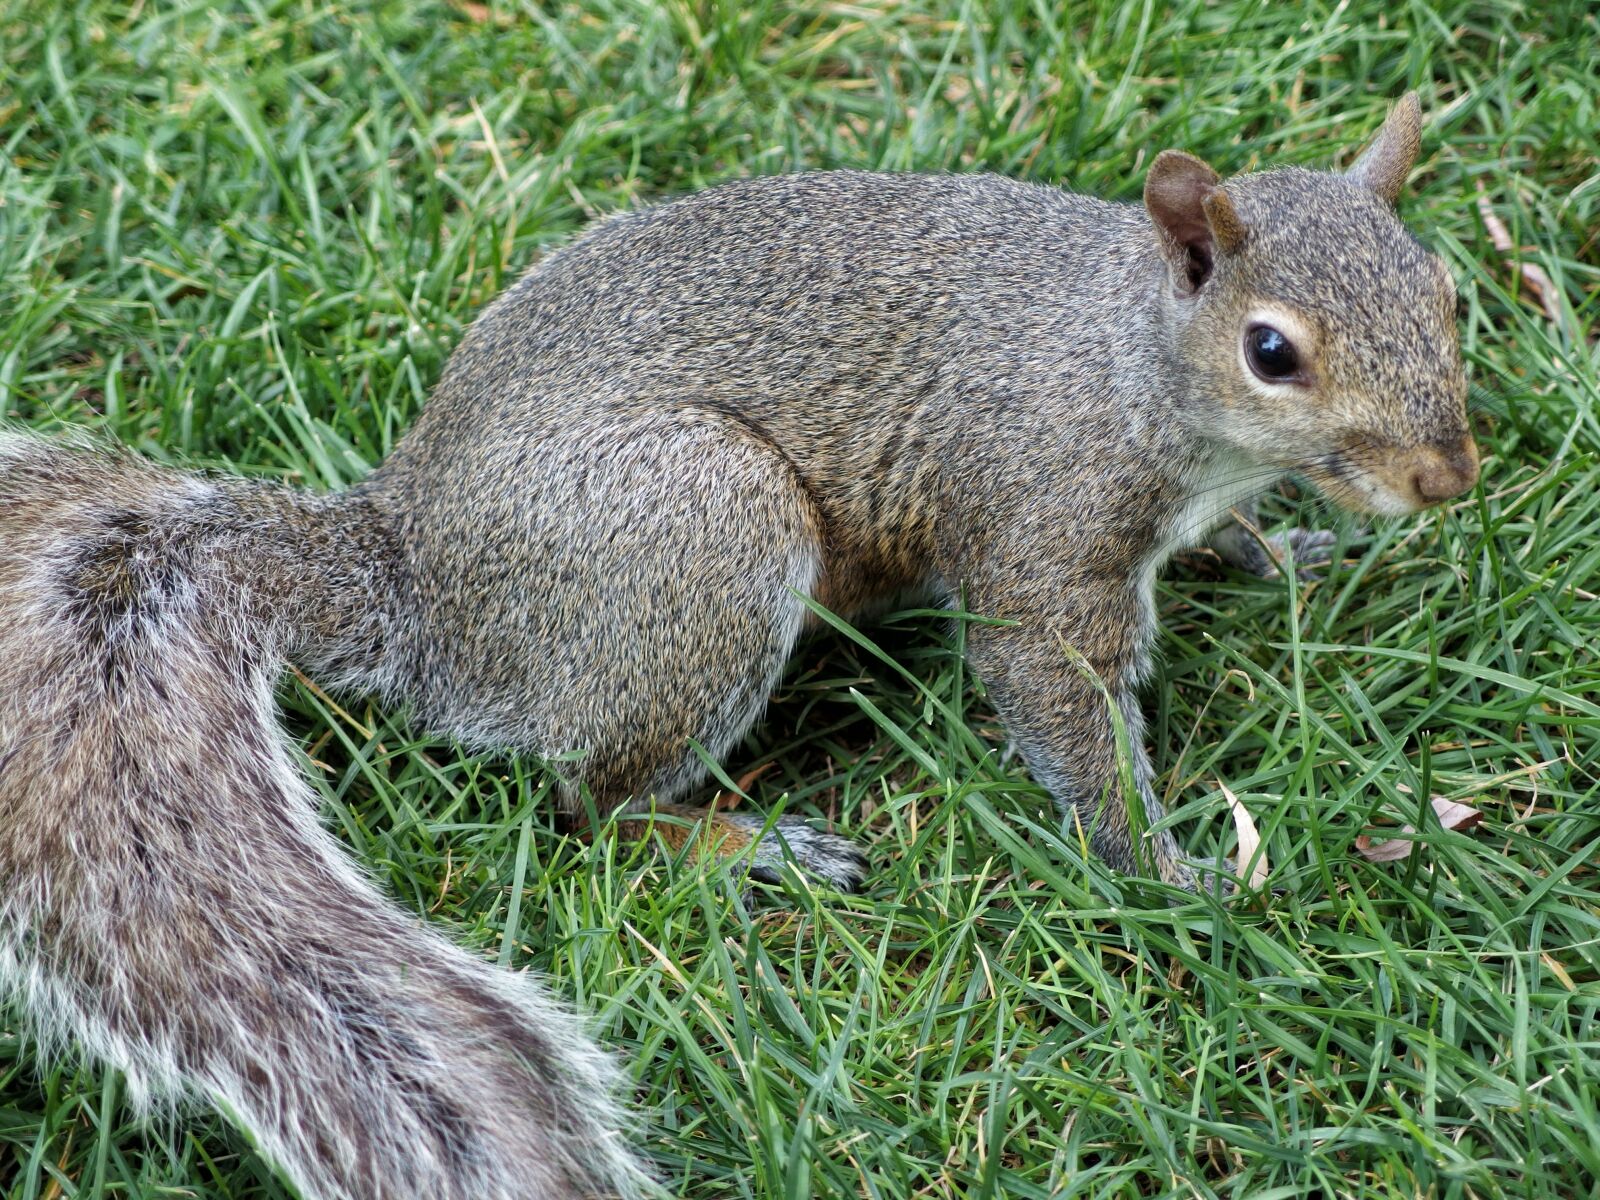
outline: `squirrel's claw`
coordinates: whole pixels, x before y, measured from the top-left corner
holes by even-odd
[[[1330,564],[1339,535],[1329,530],[1313,530],[1299,527],[1258,539],[1238,525],[1228,525],[1213,539],[1212,547],[1225,562],[1237,569],[1264,578],[1278,578],[1281,573],[1281,563],[1292,557],[1298,579],[1305,580],[1317,578],[1321,570]]]
[[[1244,878],[1236,858],[1230,856],[1222,859],[1220,866],[1208,870],[1217,877],[1217,885],[1220,889],[1220,895],[1227,900],[1242,895],[1269,895],[1275,897],[1281,897],[1288,894],[1288,889],[1274,885],[1253,888],[1243,882]]]
[[[1332,530],[1313,530],[1297,527],[1283,533],[1272,535],[1267,540],[1275,552],[1274,557],[1279,561],[1272,564],[1267,574],[1271,576],[1279,573],[1278,563],[1291,556],[1295,564],[1297,578],[1304,580],[1312,579],[1321,575],[1318,569],[1331,564],[1333,551],[1339,536]]]
[[[762,833],[750,860],[749,874],[756,881],[775,884],[798,866],[804,874],[817,877],[841,891],[858,891],[866,879],[868,858],[851,840],[841,836],[816,830],[799,817],[785,816],[779,818],[770,829]],[[755,833],[764,828],[766,822],[758,816],[742,814],[724,814],[722,819],[746,824]]]

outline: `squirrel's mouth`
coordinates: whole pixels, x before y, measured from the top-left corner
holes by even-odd
[[[1479,453],[1469,432],[1447,441],[1401,445],[1363,440],[1303,464],[1300,472],[1334,503],[1358,513],[1396,516],[1407,515],[1445,502],[1471,490],[1479,476]]]

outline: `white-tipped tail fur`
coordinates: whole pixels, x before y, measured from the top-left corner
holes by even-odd
[[[320,537],[333,504],[284,492],[213,483],[0,433],[0,972],[48,1039],[72,1039],[125,1073],[134,1097],[201,1095],[234,1114],[307,1200],[538,1200],[635,1195],[646,1185],[623,1139],[613,1066],[532,980],[497,971],[434,935],[377,893],[316,821],[313,801],[274,722],[272,689],[283,652],[315,640],[296,627],[311,603],[327,613],[301,535]]]

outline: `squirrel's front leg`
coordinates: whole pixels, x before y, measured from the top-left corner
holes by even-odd
[[[1291,555],[1301,579],[1315,577],[1316,569],[1329,564],[1338,535],[1331,530],[1314,530],[1298,527],[1262,539],[1255,528],[1258,524],[1256,504],[1252,501],[1237,507],[1240,520],[1230,518],[1211,536],[1210,546],[1225,562],[1239,570],[1266,578],[1278,576],[1282,562]]]
[[[1143,720],[1136,689],[1147,662],[1154,624],[1150,601],[1136,581],[1065,583],[1057,578],[969,589],[968,602],[974,611],[1016,622],[1008,626],[973,625],[968,636],[968,656],[1035,779],[1051,792],[1062,815],[1081,824],[1095,852],[1115,871],[1134,874],[1153,867],[1163,881],[1193,891],[1196,880],[1169,831],[1147,833],[1142,848],[1134,845],[1120,778],[1112,704],[1125,723],[1135,785],[1149,826],[1165,815],[1152,789],[1152,770],[1143,742]]]

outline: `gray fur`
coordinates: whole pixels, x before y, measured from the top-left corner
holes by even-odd
[[[750,834],[757,839],[750,861],[750,875],[767,882],[775,882],[782,878],[793,863],[840,891],[858,890],[866,878],[868,864],[865,855],[848,839],[812,828],[799,818],[784,816],[771,823],[771,832],[762,833],[770,823],[758,815],[745,813],[724,813],[719,819]]]
[[[637,1194],[641,1177],[623,1141],[614,1068],[531,978],[500,972],[454,948],[383,898],[317,822],[314,803],[275,725],[271,690],[284,654],[293,653],[343,682],[379,682],[357,665],[384,662],[403,571],[362,501],[328,502],[281,490],[202,482],[113,458],[0,434],[0,977],[17,989],[47,1042],[71,1037],[125,1073],[135,1102],[197,1094],[231,1109],[305,1196],[319,1200],[504,1200]]]
[[[1299,579],[1313,579],[1319,574],[1318,568],[1328,565],[1338,535],[1332,530],[1310,530],[1299,528],[1263,536],[1256,527],[1257,521],[1254,503],[1246,503],[1235,510],[1243,520],[1230,520],[1214,533],[1209,544],[1222,560],[1240,570],[1266,578],[1278,577],[1285,559],[1293,559]]]
[[[309,1197],[574,1196],[633,1191],[637,1179],[607,1100],[609,1069],[533,985],[489,972],[405,919],[358,877],[320,829],[271,722],[270,686],[285,657],[339,686],[375,691],[456,737],[545,754],[584,753],[562,798],[571,811],[586,788],[604,805],[667,806],[704,777],[690,738],[721,755],[754,723],[809,616],[796,592],[858,619],[910,590],[951,597],[1015,624],[972,628],[968,653],[1030,769],[1118,871],[1147,862],[1173,885],[1196,881],[1169,832],[1136,847],[1115,791],[1114,704],[1132,739],[1134,784],[1148,820],[1160,819],[1137,695],[1154,639],[1153,580],[1171,552],[1198,543],[1286,471],[1300,471],[1354,508],[1407,512],[1470,487],[1476,475],[1447,272],[1399,224],[1386,200],[1416,149],[1392,138],[1354,179],[1289,169],[1223,180],[1188,155],[1158,158],[1146,210],[997,178],[830,173],[746,181],[601,223],[493,302],[465,336],[417,425],[367,482],[336,500],[205,482],[20,442],[0,442],[0,879],[5,883],[5,967],[41,1015],[128,1071],[138,1090],[182,1085],[226,1100]],[[859,882],[862,862],[841,840],[788,820],[751,857],[758,872],[793,858],[843,887]],[[1253,379],[1240,350],[1244,328],[1263,312],[1295,326],[1308,371],[1295,387]],[[761,823],[742,813],[705,818],[726,853],[747,845]]]

